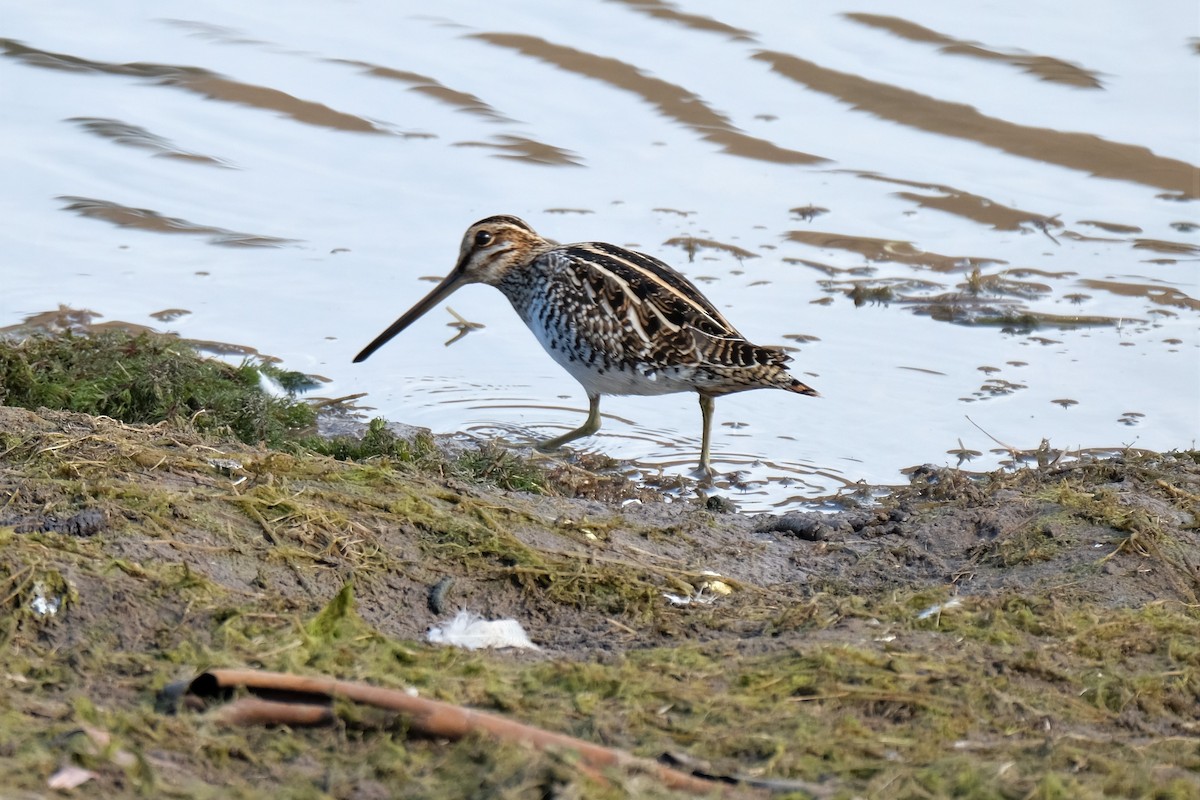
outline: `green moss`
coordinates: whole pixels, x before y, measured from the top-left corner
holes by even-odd
[[[977,551],[983,560],[1006,567],[1051,560],[1064,550],[1072,546],[1075,540],[1068,534],[1071,521],[1069,515],[1051,514],[1039,517],[1023,527],[988,543]]]
[[[274,376],[289,376],[280,370],[246,362],[237,367],[214,359],[201,358],[192,346],[172,337],[144,333],[136,335],[114,331],[79,337],[68,334],[53,337],[35,336],[18,343],[0,342],[0,404],[33,409],[44,407],[110,417],[131,423],[187,422],[202,431],[228,430],[244,442],[280,443],[292,431],[312,426],[316,414],[306,405],[270,396],[260,389],[260,376],[265,371]]]
[[[387,466],[398,464],[435,464],[441,462],[440,455],[430,435],[423,431],[410,440],[399,437],[388,427],[387,420],[376,418],[370,421],[361,437],[342,436],[330,438],[312,436],[301,439],[298,443],[308,450],[342,460],[364,461],[369,459]]]
[[[1115,491],[1110,488],[1081,489],[1065,481],[1043,493],[1044,497],[1058,503],[1087,520],[1108,526],[1117,531],[1135,536],[1153,536],[1160,528],[1144,509],[1123,505]]]
[[[261,443],[296,454],[317,453],[339,460],[364,463],[360,478],[378,477],[393,469],[410,469],[513,490],[543,494],[576,488],[577,479],[566,471],[554,479],[541,467],[494,444],[467,450],[449,458],[442,454],[427,431],[408,438],[397,436],[382,418],[371,419],[361,436],[321,437],[313,433],[317,416],[313,406],[296,400],[294,395],[316,385],[310,377],[265,363],[247,361],[237,366],[202,356],[190,345],[172,336],[110,331],[86,335],[33,336],[20,342],[0,342],[0,404],[33,409],[44,407],[109,417],[131,424],[173,423],[187,425],[202,433],[230,433],[245,443]],[[261,389],[263,375],[275,381],[290,394],[276,398]],[[124,455],[142,468],[161,466],[145,452],[132,452]],[[20,446],[20,441],[0,436],[4,451]]]
[[[546,493],[548,489],[548,480],[543,470],[527,461],[518,457],[503,449],[493,445],[486,445],[480,449],[466,451],[454,461],[454,471],[468,479],[491,484],[504,489],[540,493]]]
[[[364,626],[354,610],[353,584],[348,581],[326,606],[304,626],[308,635],[319,641],[332,641],[352,635]]]

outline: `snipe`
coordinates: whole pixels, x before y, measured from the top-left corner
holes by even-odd
[[[485,283],[501,290],[549,354],[583,386],[589,399],[589,416],[580,428],[538,444],[548,451],[600,429],[599,399],[603,395],[653,395],[685,391],[697,391],[702,413],[701,469],[710,475],[710,437],[714,397],[752,389],[776,388],[814,397],[817,392],[787,373],[790,357],[780,349],[749,343],[683,275],[650,256],[601,242],[559,245],[540,237],[524,220],[511,216],[493,216],[473,224],[464,235],[456,267],[440,284],[363,349],[353,360],[361,362],[458,288],[469,283]]]

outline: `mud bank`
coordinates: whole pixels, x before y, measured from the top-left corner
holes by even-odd
[[[263,449],[170,423],[135,425],[76,413],[0,407],[1,772],[10,797],[44,796],[49,776],[68,763],[95,773],[85,790],[113,796],[498,797],[674,797],[641,775],[592,776],[565,754],[540,754],[475,738],[452,744],[407,738],[403,720],[368,718],[333,729],[226,729],[193,712],[167,713],[155,705],[159,689],[210,667],[255,667],[368,681],[485,709],[642,755],[685,754],[717,772],[804,780],[815,788],[796,797],[1193,797],[1200,787],[1200,664],[1199,559],[1200,453],[1146,454],[980,476],[928,469],[878,504],[839,513],[752,517],[658,495],[561,461],[528,466],[529,492],[460,477],[442,457],[341,460],[308,452]],[[426,631],[461,608],[520,621],[540,651],[468,651],[425,644]],[[330,604],[349,583],[355,602]],[[513,455],[494,450],[495,472]]]

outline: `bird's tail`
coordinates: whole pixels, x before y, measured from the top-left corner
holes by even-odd
[[[790,385],[781,388],[803,395],[815,397],[821,396],[817,391],[800,381],[792,378]]]

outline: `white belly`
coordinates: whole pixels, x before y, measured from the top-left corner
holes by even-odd
[[[579,353],[569,353],[556,343],[561,338],[537,326],[529,327],[550,356],[584,387],[587,394],[614,395],[656,395],[696,390],[695,384],[689,380],[692,370],[675,368],[653,369],[644,364],[608,363],[599,355],[593,360],[590,351]]]

